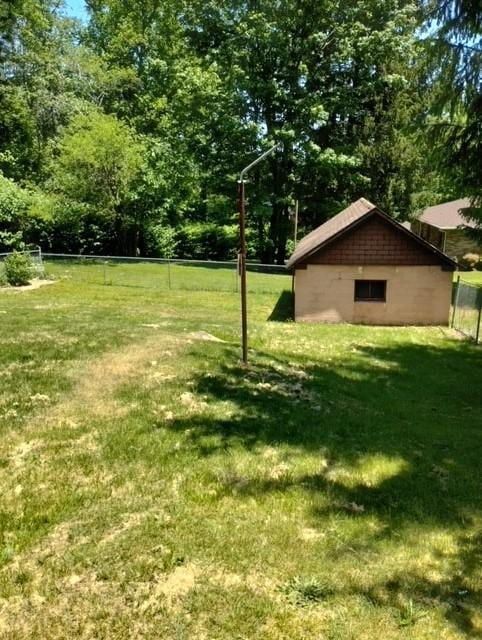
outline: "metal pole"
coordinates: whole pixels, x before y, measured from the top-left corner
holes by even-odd
[[[246,270],[246,247],[245,224],[245,183],[243,178],[238,182],[239,188],[238,202],[239,210],[240,244],[239,265],[241,283],[241,308],[242,330],[242,359],[244,364],[247,364],[248,360],[247,325],[247,293]]]
[[[460,283],[460,274],[457,278],[456,289],[456,291],[454,299],[453,311],[452,316],[451,325],[452,329],[454,326],[456,309],[457,309],[459,295]]]
[[[240,252],[239,261],[241,285],[241,304],[242,326],[242,359],[245,366],[248,361],[247,312],[247,306],[246,265],[246,248],[245,225],[245,182],[244,177],[246,173],[269,155],[279,148],[281,144],[276,144],[248,165],[241,171],[238,183],[239,187],[238,194],[239,220],[240,232]]]
[[[479,306],[477,323],[475,341],[476,346],[479,343],[480,329],[482,314],[482,302],[480,306]]]
[[[171,287],[171,277],[170,264],[170,260],[169,258],[167,262],[168,270],[168,288],[170,291]]]
[[[295,216],[294,237],[294,248],[296,248],[297,243],[298,223],[299,202],[299,200],[296,200],[295,207]]]

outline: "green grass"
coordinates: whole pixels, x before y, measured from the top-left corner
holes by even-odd
[[[193,265],[188,263],[142,262],[135,264],[130,261],[102,261],[87,258],[77,261],[71,259],[46,262],[48,271],[55,277],[87,283],[132,287],[180,290],[203,290],[237,292],[239,286],[236,262],[230,265],[213,263],[209,266]],[[291,285],[291,275],[281,267],[272,266],[271,273],[256,273],[248,280],[249,290],[253,293],[265,293],[278,292]],[[249,269],[255,269],[250,265]]]
[[[0,637],[7,639],[137,638],[190,639],[446,639],[478,638],[482,632],[480,556],[482,523],[480,496],[482,358],[480,350],[445,328],[390,328],[308,325],[277,321],[287,313],[287,295],[279,296],[289,280],[252,273],[250,298],[250,366],[245,370],[239,363],[239,296],[234,292],[156,288],[157,273],[131,267],[131,283],[140,278],[145,286],[100,286],[72,271],[70,277],[35,292],[0,291],[0,484]],[[194,276],[209,279],[209,273],[190,273],[185,286],[195,288]],[[200,331],[210,333],[224,342],[202,341]]]
[[[462,281],[477,285],[482,286],[482,271],[473,271],[467,272],[463,271],[461,272],[454,272],[454,281],[456,281],[459,276]]]

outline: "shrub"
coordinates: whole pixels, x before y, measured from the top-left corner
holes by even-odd
[[[30,255],[14,252],[6,257],[4,263],[5,277],[9,285],[16,286],[20,286],[29,284],[32,271],[32,263]]]
[[[178,244],[178,251],[179,257],[204,260],[231,260],[236,258],[239,242],[237,225],[218,225],[214,223],[190,223],[178,230],[176,237]]]
[[[22,245],[22,228],[27,214],[28,202],[28,197],[27,192],[10,179],[6,178],[0,172],[0,251],[9,251],[13,248],[20,248]]]
[[[463,268],[469,270],[475,270],[480,262],[480,256],[475,253],[466,253],[459,261],[459,265]]]
[[[171,258],[175,257],[178,243],[176,236],[176,232],[174,228],[167,225],[160,224],[150,227],[149,232],[148,243],[154,251],[156,255],[158,255],[162,258]]]

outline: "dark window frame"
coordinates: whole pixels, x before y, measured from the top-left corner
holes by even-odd
[[[356,278],[354,288],[354,302],[386,302],[387,280],[357,279]],[[362,294],[360,290],[363,285],[367,288],[367,295]],[[378,290],[381,284],[383,287],[383,296],[376,292]]]

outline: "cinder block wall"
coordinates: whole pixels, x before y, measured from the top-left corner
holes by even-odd
[[[452,286],[452,272],[442,270],[440,266],[383,266],[373,265],[363,266],[311,264],[295,271],[295,317],[296,321],[335,323],[339,322],[388,325],[416,324],[421,325],[447,325],[449,321]],[[354,281],[357,279],[387,280],[386,302],[354,302]]]

